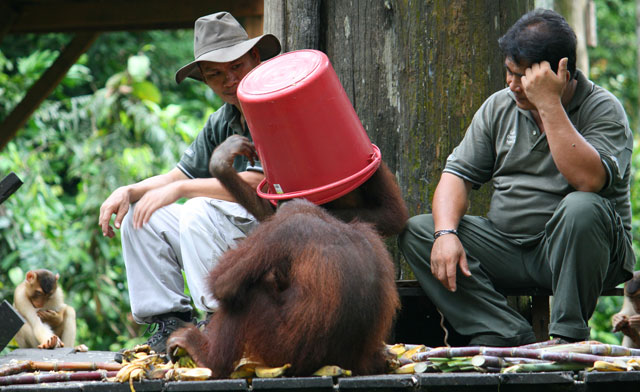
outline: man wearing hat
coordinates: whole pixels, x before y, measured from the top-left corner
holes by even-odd
[[[178,84],[188,77],[205,82],[226,103],[210,117],[203,129],[182,156],[176,167],[167,173],[116,189],[101,206],[99,220],[104,236],[114,237],[114,230],[110,225],[111,216],[115,214],[114,227],[122,229],[122,244],[133,317],[137,323],[157,324],[159,328],[148,342],[156,352],[164,352],[166,340],[173,331],[192,320],[191,298],[198,309],[209,313],[215,311],[217,304],[207,291],[204,278],[220,256],[239,239],[244,238],[257,224],[257,220],[238,203],[216,178],[212,178],[208,169],[209,160],[214,149],[225,141],[232,148],[239,148],[252,140],[236,95],[237,86],[244,76],[262,61],[279,54],[281,47],[277,38],[269,34],[250,39],[239,23],[226,11],[199,18],[195,23],[194,46],[195,60],[178,70],[175,77]],[[244,181],[255,188],[264,177],[260,163],[241,154],[235,160],[233,165]],[[182,270],[184,270],[191,297],[185,295]],[[181,198],[189,199],[182,205],[174,203]]]

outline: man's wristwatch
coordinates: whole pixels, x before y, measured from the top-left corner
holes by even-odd
[[[457,236],[458,234],[456,229],[443,229],[445,230],[441,230],[435,231],[434,236],[434,240],[440,237],[441,236],[448,234],[453,234]]]

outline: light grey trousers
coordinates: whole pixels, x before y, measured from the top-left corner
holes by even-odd
[[[533,342],[535,338],[530,324],[518,313],[508,306],[506,299],[495,288],[541,287],[552,290],[554,298],[551,310],[550,334],[582,339],[589,338],[588,320],[594,312],[599,295],[604,288],[611,288],[632,276],[623,267],[635,264],[630,235],[624,228],[620,218],[609,201],[593,193],[573,192],[564,198],[547,224],[541,238],[530,244],[524,244],[508,239],[496,230],[489,220],[476,216],[464,216],[458,227],[459,238],[463,245],[472,276],[467,278],[457,269],[457,292],[449,292],[430,272],[430,256],[433,243],[434,223],[431,215],[421,215],[411,218],[405,231],[399,238],[400,249],[426,293],[459,334],[472,336],[471,344],[498,346],[514,346]]]
[[[174,204],[163,207],[154,213],[148,223],[138,230],[132,227],[133,205],[123,220],[121,231],[122,244],[132,312],[135,321],[139,323],[150,323],[154,316],[170,312],[185,312],[191,310],[190,299],[186,293],[182,271],[184,271],[190,295],[196,307],[202,311],[211,312],[217,308],[217,303],[207,288],[206,279],[208,273],[215,265],[220,256],[239,240],[246,237],[258,223],[254,217],[239,204],[210,198],[198,197],[186,201],[183,205]]]

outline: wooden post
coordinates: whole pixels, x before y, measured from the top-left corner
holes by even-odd
[[[523,14],[533,8],[533,0],[514,0],[509,2],[452,0],[446,2],[418,0],[391,0],[379,1],[355,0],[309,1],[265,0],[265,31],[278,35],[287,51],[307,47],[322,49],[327,54],[371,139],[381,149],[383,158],[396,174],[411,214],[430,212],[430,201],[447,157],[462,138],[476,110],[489,95],[505,86],[503,59],[496,41]],[[485,185],[481,190],[472,192],[470,214],[483,214],[487,210],[491,188]],[[400,264],[400,278],[412,278],[408,268]],[[316,45],[314,25],[319,31]]]
[[[265,0],[264,5],[264,32],[273,34],[280,39],[284,52],[302,49],[320,49],[320,22],[321,24],[320,12],[321,0],[307,0],[303,1],[293,0]]]
[[[53,90],[60,82],[73,64],[75,63],[82,53],[86,52],[91,45],[100,34],[96,32],[89,33],[78,33],[61,53],[55,61],[42,75],[27,92],[21,101],[5,119],[0,126],[0,150],[4,149],[7,144],[16,134],[19,129],[22,128],[30,116],[40,104]]]

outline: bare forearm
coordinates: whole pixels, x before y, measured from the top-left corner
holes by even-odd
[[[544,126],[551,154],[559,171],[576,190],[588,192],[596,192],[602,189],[606,181],[606,173],[598,153],[592,145],[587,142],[573,126],[560,103],[550,108],[539,110],[540,118]]]
[[[188,198],[201,197],[207,197],[234,202],[238,200],[227,190],[217,178],[200,178],[198,179],[190,179],[179,181],[175,184],[178,186],[180,197]],[[260,180],[264,177],[262,173],[256,172],[242,172],[238,174],[241,179],[248,184],[255,190]]]
[[[183,172],[176,168],[174,168],[169,172],[164,174],[151,177],[134,184],[128,185],[123,188],[128,192],[130,201],[131,203],[135,203],[146,193],[151,190],[159,188],[171,183],[188,179],[188,178]]]
[[[457,228],[460,220],[465,213],[468,207],[468,194],[472,185],[453,174],[447,173],[443,173],[434,195],[433,199],[432,212],[435,226],[435,230],[453,229]]]

